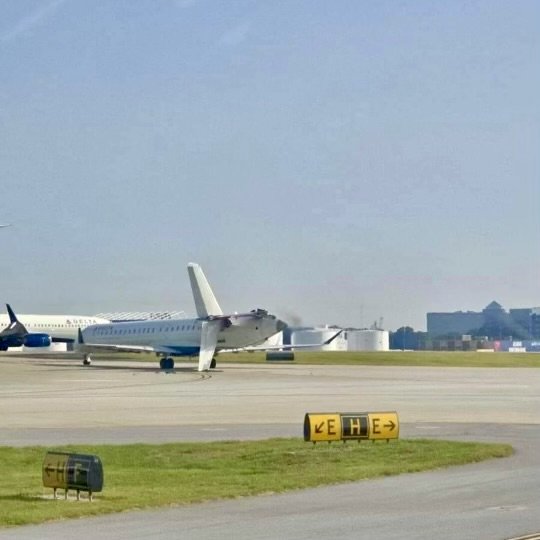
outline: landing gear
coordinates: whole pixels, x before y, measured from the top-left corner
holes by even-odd
[[[167,370],[173,370],[174,368],[174,359],[171,357],[160,358],[160,369]]]
[[[211,369],[215,369],[217,364],[216,359],[217,358],[213,357],[210,366]]]
[[[83,364],[84,366],[88,366],[91,365],[91,358],[89,354],[85,354],[83,360]]]

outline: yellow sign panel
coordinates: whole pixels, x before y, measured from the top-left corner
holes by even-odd
[[[399,424],[397,412],[382,412],[378,413],[367,413],[369,428],[369,439],[373,440],[377,440],[381,439],[385,440],[397,438],[399,437]]]
[[[382,440],[397,439],[399,435],[399,422],[397,412],[363,412],[361,413],[306,413],[304,421],[304,440],[312,442],[350,440]]]
[[[319,442],[320,441],[337,441],[341,440],[342,431],[341,422],[341,415],[337,413],[323,414],[312,414],[308,413],[305,415],[304,426],[304,439],[307,441]]]
[[[42,474],[43,484],[45,487],[60,488],[64,488],[67,484],[67,463],[70,455],[66,453],[60,453],[48,452],[45,456],[42,468]]]

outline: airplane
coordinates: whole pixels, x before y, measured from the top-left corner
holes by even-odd
[[[160,357],[160,368],[168,370],[174,369],[174,356],[198,356],[198,371],[206,371],[216,367],[215,353],[225,349],[274,350],[288,348],[292,346],[259,346],[268,338],[286,328],[287,324],[263,309],[255,309],[247,313],[224,314],[200,266],[195,263],[189,263],[187,268],[198,318],[165,320],[154,320],[91,325],[79,331],[78,348],[84,355],[83,364],[88,365],[91,361],[90,356],[92,352],[106,351],[127,352],[143,352],[154,353]],[[310,344],[305,347],[313,347],[321,344]]]
[[[109,323],[107,319],[91,316],[55,315],[46,315],[26,314],[17,316],[9,304],[6,304],[7,314],[0,314],[0,328],[5,327],[0,333],[0,351],[5,351],[10,347],[18,347],[23,346],[34,348],[47,347],[54,343],[73,343],[77,341],[79,327],[85,327],[90,324]]]

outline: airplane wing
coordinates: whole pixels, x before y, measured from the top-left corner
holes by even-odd
[[[78,344],[80,350],[88,352],[124,352],[128,353],[131,352],[136,353],[147,352],[151,353],[156,352],[168,353],[173,351],[163,349],[163,350],[154,347],[148,346],[122,345],[106,344],[97,344],[85,343],[83,344]]]
[[[51,335],[51,342],[56,343],[67,343],[67,344],[76,342],[74,341],[76,340],[72,338],[52,337]]]
[[[298,344],[294,345],[288,344],[265,346],[264,345],[258,346],[252,346],[236,349],[233,350],[237,351],[251,351],[249,352],[258,351],[287,350],[295,349],[302,349],[325,346],[329,344],[337,338],[343,331],[342,329],[335,333],[335,334],[325,341],[320,343],[306,344]]]

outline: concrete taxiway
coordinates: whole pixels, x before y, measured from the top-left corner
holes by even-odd
[[[301,436],[305,411],[399,411],[402,437],[447,438],[511,442],[517,450],[513,457],[457,468],[295,492],[286,495],[256,497],[156,511],[138,512],[0,531],[0,538],[25,539],[83,535],[85,530],[109,538],[195,538],[315,538],[446,538],[503,539],[540,531],[540,397],[540,369],[439,368],[271,365],[225,365],[210,374],[199,374],[186,365],[171,373],[160,372],[155,363],[104,361],[85,368],[72,359],[0,358],[0,442],[4,445],[112,443],[259,438],[294,435]]]

